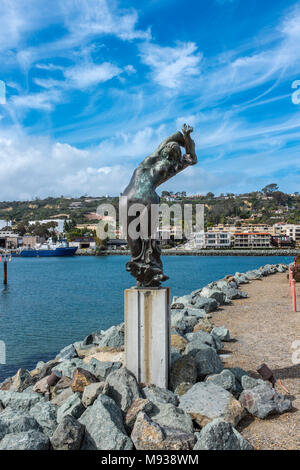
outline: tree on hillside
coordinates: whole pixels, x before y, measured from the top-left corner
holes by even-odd
[[[274,191],[278,191],[279,188],[277,184],[273,183],[268,185],[267,184],[264,188],[263,187],[261,191],[266,195],[271,195]]]

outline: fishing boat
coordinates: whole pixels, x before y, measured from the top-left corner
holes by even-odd
[[[57,257],[72,256],[76,254],[77,247],[69,247],[67,240],[63,240],[55,242],[54,243],[51,237],[44,243],[40,244],[36,244],[34,248],[29,248],[25,247],[20,249],[16,252],[14,256],[27,257]]]

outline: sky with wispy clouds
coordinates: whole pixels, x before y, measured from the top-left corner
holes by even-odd
[[[257,190],[269,183],[278,183],[281,190],[292,192],[299,190],[300,175],[300,105],[292,102],[293,82],[300,79],[300,1],[275,0],[52,0],[0,0],[0,79],[6,84],[6,104],[0,99],[0,200],[18,200],[49,196],[118,195],[127,184],[136,165],[159,144],[161,140],[181,127],[184,122],[193,125],[199,165],[189,168],[159,188],[190,193],[237,193]]]

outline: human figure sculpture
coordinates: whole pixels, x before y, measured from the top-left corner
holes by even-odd
[[[162,282],[169,278],[163,273],[163,267],[161,259],[161,252],[158,239],[153,236],[153,230],[151,233],[151,205],[160,203],[160,198],[156,192],[156,188],[189,166],[197,163],[197,157],[195,153],[195,144],[190,135],[193,131],[192,127],[184,124],[182,128],[182,132],[179,131],[173,134],[163,141],[154,152],[145,158],[135,170],[129,183],[122,195],[127,197],[127,211],[132,204],[141,204],[145,207],[146,215],[148,219],[148,231],[146,237],[132,238],[128,230],[127,234],[127,238],[131,253],[131,260],[126,264],[126,268],[137,280],[137,287],[159,287]],[[127,218],[127,229],[132,221],[136,219],[136,215],[129,215]],[[185,154],[182,156],[181,147],[185,148]],[[144,216],[141,213],[140,220]]]

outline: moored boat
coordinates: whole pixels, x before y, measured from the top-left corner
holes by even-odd
[[[45,243],[35,245],[35,248],[21,248],[14,256],[27,257],[59,257],[72,256],[76,254],[77,247],[69,247],[68,242],[65,240],[55,242],[54,243],[50,237]]]

